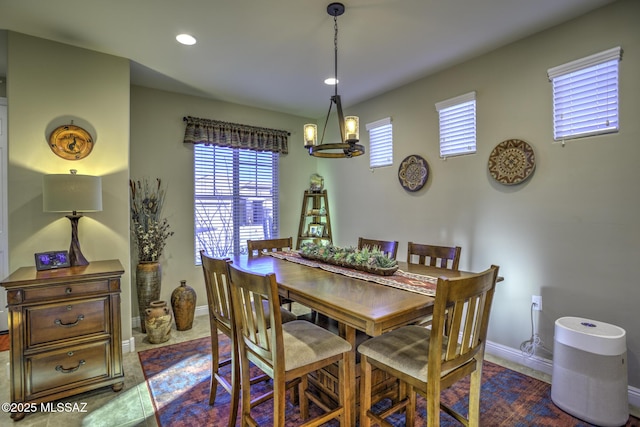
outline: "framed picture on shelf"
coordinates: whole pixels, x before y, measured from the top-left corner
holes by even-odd
[[[321,237],[323,236],[324,230],[324,224],[312,223],[308,225],[308,230],[307,232],[308,236]]]

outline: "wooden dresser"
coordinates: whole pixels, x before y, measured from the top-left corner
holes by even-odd
[[[120,391],[124,384],[121,327],[120,298],[120,278],[124,270],[119,260],[93,261],[88,266],[79,266],[38,272],[34,267],[21,267],[0,283],[7,291],[10,338],[10,370],[12,414],[14,421],[22,418],[40,403],[59,399],[105,386],[111,386],[114,391]]]

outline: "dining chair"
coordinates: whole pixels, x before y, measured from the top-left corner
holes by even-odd
[[[207,296],[211,331],[212,367],[210,386],[209,404],[214,406],[217,393],[217,385],[219,384],[231,395],[228,426],[235,426],[239,404],[240,382],[239,364],[237,358],[236,338],[234,336],[235,329],[232,325],[233,320],[228,281],[228,259],[214,258],[207,256],[204,251],[200,252]],[[229,359],[220,360],[218,330],[229,338],[231,349]],[[219,369],[231,364],[231,381],[219,374]]]
[[[461,247],[457,246],[453,247],[413,243],[414,242],[408,242],[407,257],[407,263],[420,264],[453,270],[458,270],[461,251]]]
[[[269,252],[273,252],[293,249],[292,243],[293,243],[292,237],[285,238],[257,240],[247,240],[248,253],[249,257],[260,256],[266,255]],[[286,298],[280,297],[281,305],[287,306],[287,309],[291,311],[293,307],[293,301]]]
[[[398,241],[389,241],[369,239],[361,237],[359,236],[357,249],[361,249],[367,247],[372,248],[377,247],[389,257],[395,259],[397,254],[398,245]]]
[[[204,250],[200,251],[208,303],[211,333],[212,365],[209,400],[209,405],[214,405],[217,393],[217,385],[219,384],[231,395],[229,417],[229,426],[235,426],[239,404],[240,386],[240,370],[238,358],[237,342],[233,320],[233,309],[230,297],[230,292],[228,276],[228,265],[231,261],[227,259],[209,257]],[[230,357],[220,361],[219,337],[218,330],[227,336],[230,342]],[[295,320],[296,316],[282,308],[281,315],[283,322]],[[231,364],[231,376],[230,381],[219,372],[220,368]],[[259,382],[267,377],[264,376],[253,378],[251,383]]]
[[[461,247],[457,247],[440,246],[408,242],[407,259],[407,264],[419,264],[454,270],[458,271],[461,251]],[[432,316],[430,315],[415,323],[423,326],[428,326],[431,322]]]
[[[293,249],[292,241],[292,237],[285,238],[268,239],[260,240],[247,240],[247,245],[249,257],[260,256],[264,255],[268,252],[283,251],[281,250]]]
[[[440,277],[437,283],[432,328],[426,328],[414,325],[404,326],[368,340],[358,346],[361,372],[360,427],[369,427],[372,420],[385,426],[383,419],[396,412],[404,410],[406,426],[413,426],[416,407],[416,392],[426,398],[428,427],[439,427],[440,408],[466,426],[478,426],[482,367],[490,312],[499,268],[494,265],[484,272],[464,277],[448,279]],[[372,410],[372,367],[377,368],[399,379],[397,401],[389,408],[375,414]],[[470,375],[468,417],[465,417],[440,401],[441,391]],[[445,333],[446,312],[452,317],[449,332]]]
[[[286,384],[298,380],[298,393],[301,419],[306,420],[309,415],[308,405],[310,400],[326,412],[304,423],[305,426],[319,426],[331,419],[338,419],[341,426],[350,426],[350,417],[351,387],[346,375],[352,347],[350,343],[338,336],[310,322],[303,320],[282,323],[280,311],[275,309],[278,305],[278,287],[274,273],[256,274],[228,264],[235,323],[238,334],[238,346],[241,369],[242,398],[241,425],[258,426],[257,421],[251,416],[251,409],[269,398],[273,398],[273,426],[285,426],[285,404]],[[337,405],[331,408],[308,389],[308,374],[334,363],[338,364],[339,397]],[[250,387],[250,371],[252,364],[273,379],[273,391],[264,396],[252,399]],[[259,301],[266,301],[270,309],[270,314],[266,313]]]

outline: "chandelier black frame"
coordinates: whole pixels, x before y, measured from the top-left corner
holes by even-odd
[[[337,17],[342,15],[345,10],[345,6],[341,3],[332,3],[327,6],[327,13],[334,17],[334,71],[335,87],[334,94],[331,98],[330,103],[329,110],[326,117],[321,139],[319,144],[317,144],[317,126],[314,124],[308,124],[304,126],[304,132],[305,148],[309,149],[309,154],[316,157],[333,158],[349,158],[359,156],[365,153],[364,145],[359,144],[359,119],[355,116],[350,116],[345,119],[342,108],[341,99],[338,93],[337,59],[338,53],[338,47],[337,42],[338,32]],[[335,103],[337,112],[341,139],[342,143],[323,143],[327,124],[330,116],[333,105]]]

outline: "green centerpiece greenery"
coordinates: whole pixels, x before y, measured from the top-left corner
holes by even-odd
[[[353,247],[341,247],[335,246],[329,243],[319,244],[307,242],[302,244],[299,252],[301,257],[322,261],[328,263],[382,275],[390,275],[398,269],[397,261],[389,257],[377,247],[364,247],[360,249]]]

